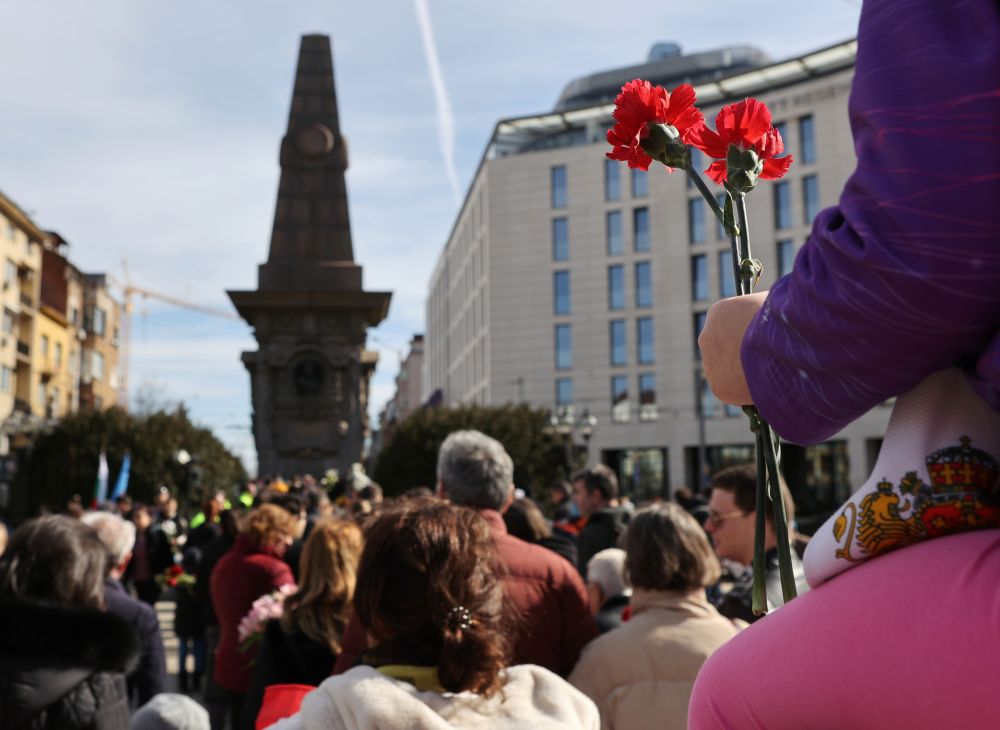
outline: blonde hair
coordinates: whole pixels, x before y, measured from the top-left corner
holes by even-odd
[[[355,523],[339,519],[328,518],[317,522],[305,543],[299,564],[300,579],[298,591],[286,600],[282,623],[283,630],[290,632],[299,631],[314,641],[326,644],[335,654],[340,652],[342,635],[351,611],[363,541],[361,530]]]
[[[250,512],[243,526],[242,533],[258,550],[265,550],[273,544],[279,536],[284,537],[294,537],[298,526],[297,519],[280,507],[272,504],[263,504]]]

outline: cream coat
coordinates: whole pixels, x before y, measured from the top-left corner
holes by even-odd
[[[706,600],[703,591],[687,594],[636,589],[632,597],[632,617],[627,623],[589,643],[568,680],[597,704],[603,729],[640,730],[647,728],[659,730],[684,730],[687,725],[688,706],[694,681],[703,663],[715,650],[738,632],[739,627],[719,614]]]

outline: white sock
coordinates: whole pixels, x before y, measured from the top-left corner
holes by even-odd
[[[911,391],[897,398],[877,462],[868,481],[817,530],[807,547],[803,562],[808,583],[813,587],[863,561],[888,551],[945,534],[1000,526],[1000,414],[977,396],[960,370],[951,367],[930,375]]]

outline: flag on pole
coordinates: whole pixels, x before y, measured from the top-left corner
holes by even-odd
[[[130,473],[131,459],[130,451],[126,451],[111,498],[112,502],[124,495],[127,491]]]
[[[99,459],[99,463],[95,488],[94,501],[98,506],[107,501],[108,474],[108,468],[105,451],[102,449]]]

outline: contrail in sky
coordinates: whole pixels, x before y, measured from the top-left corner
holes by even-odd
[[[415,6],[430,77],[435,97],[438,133],[445,170],[457,204],[461,203],[461,193],[454,159],[455,141],[454,117],[438,58],[427,0],[415,0]]]

